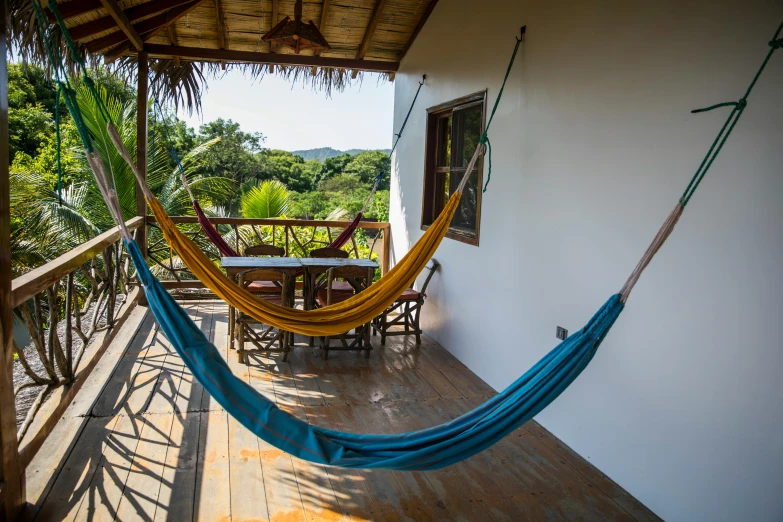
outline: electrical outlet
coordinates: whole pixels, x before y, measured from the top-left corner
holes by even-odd
[[[561,340],[565,340],[568,336],[568,330],[560,326],[557,326],[556,331],[556,337]]]

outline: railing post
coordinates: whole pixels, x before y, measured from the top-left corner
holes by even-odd
[[[391,227],[388,222],[382,230],[383,235],[382,252],[382,275],[387,273],[390,268],[390,259],[391,237]]]
[[[137,87],[137,153],[136,157],[138,170],[145,182],[147,178],[147,165],[148,117],[147,110],[148,88],[148,54],[144,52],[138,52]],[[140,187],[137,181],[136,190],[136,215],[145,217],[147,213],[146,202]],[[147,229],[146,224],[138,229],[136,236],[139,248],[146,259],[147,254]]]
[[[4,2],[0,12],[0,335],[2,359],[0,359],[0,458],[2,462],[0,469],[0,478],[3,482],[3,494],[5,498],[5,520],[13,520],[18,517],[25,503],[26,498],[24,472],[20,465],[16,428],[16,416],[12,374],[13,360],[13,321],[11,301],[10,201],[8,105],[8,74],[6,61],[8,41],[8,2]]]

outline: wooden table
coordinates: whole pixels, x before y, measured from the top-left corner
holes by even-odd
[[[373,261],[366,259],[342,258],[300,258],[299,260],[304,268],[303,285],[303,297],[305,310],[312,309],[315,301],[316,281],[319,275],[326,273],[330,268],[351,266],[354,267],[378,269],[378,264]],[[362,289],[356,289],[358,292]]]
[[[287,274],[291,279],[291,283],[289,286],[291,302],[293,302],[294,283],[297,275],[303,268],[298,258],[278,257],[223,257],[221,260],[221,265],[226,271],[227,276],[236,280],[241,274],[251,270],[262,269],[267,269],[276,270]],[[236,335],[235,331],[236,319],[236,309],[229,304],[229,348],[233,348]]]
[[[325,273],[331,268],[349,266],[378,269],[378,264],[373,261],[365,259],[343,258],[301,258],[279,257],[222,257],[221,266],[225,269],[228,276],[235,279],[241,274],[250,270],[259,269],[271,269],[287,273],[292,277],[291,292],[295,286],[294,281],[298,272],[303,271],[303,291],[304,309],[310,310],[315,297],[314,292],[317,277]],[[229,305],[229,331],[230,347],[233,347],[235,320],[235,308]]]

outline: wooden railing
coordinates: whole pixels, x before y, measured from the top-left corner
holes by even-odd
[[[261,243],[277,245],[284,248],[287,255],[293,257],[307,257],[311,250],[328,245],[351,222],[342,221],[283,219],[234,218],[215,217],[209,219],[221,232],[224,238],[240,255],[245,247]],[[168,279],[163,283],[170,288],[198,288],[203,287],[177,258],[157,229],[155,216],[148,216],[147,220],[150,225],[148,251],[150,264],[157,267],[156,275],[161,279]],[[381,267],[381,273],[388,271],[390,263],[391,231],[389,222],[361,221],[351,242],[344,247],[354,257],[367,257],[372,254]],[[219,254],[200,229],[194,216],[171,216],[172,220],[211,257],[217,259]]]
[[[25,326],[30,338],[29,346],[19,346],[14,342],[15,357],[27,377],[15,383],[14,396],[34,390],[35,398],[17,435],[19,443],[19,463],[22,469],[27,467],[93,370],[141,295],[130,261],[122,243],[119,230],[115,227],[54,260],[13,280],[10,299],[15,315]],[[284,247],[288,256],[306,256],[313,249],[327,245],[348,225],[348,221],[225,218],[212,218],[213,222],[237,251],[242,252],[245,247],[260,243],[274,244]],[[147,227],[149,265],[158,270],[158,276],[171,288],[203,288],[184,266],[177,265],[152,216],[134,218],[126,222],[128,229],[138,234]],[[355,257],[377,258],[383,274],[390,268],[390,223],[362,221],[350,243],[344,247]],[[217,252],[201,231],[194,216],[176,216],[171,219],[181,227],[213,257],[218,257]],[[46,397],[46,407],[41,407]]]
[[[15,314],[26,326],[33,350],[13,342],[15,355],[27,377],[24,382],[15,382],[14,396],[34,388],[37,394],[18,433],[22,467],[26,466],[38,450],[108,346],[139,294],[138,286],[131,274],[130,261],[124,249],[118,228],[113,228],[52,261],[13,280],[11,284],[11,301]],[[50,394],[46,419],[36,419],[36,415],[46,395]],[[133,232],[143,226],[145,220],[138,216],[125,224]],[[34,422],[31,437],[24,437]]]

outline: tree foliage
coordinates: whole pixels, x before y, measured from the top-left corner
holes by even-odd
[[[238,123],[220,118],[193,129],[169,110],[148,106],[149,136],[148,178],[150,186],[171,216],[192,214],[189,197],[181,182],[176,164],[169,154],[171,146],[175,149],[194,193],[208,215],[268,217],[290,216],[312,219],[350,219],[364,207],[375,177],[382,171],[384,182],[365,210],[365,219],[388,220],[388,154],[384,151],[364,151],[312,161],[292,152],[264,148],[264,135],[243,131]],[[80,138],[63,104],[60,108],[62,191],[58,194],[58,152],[55,137],[55,110],[58,99],[51,81],[42,68],[12,64],[9,69],[12,221],[12,261],[16,275],[48,261],[114,225],[85,163]],[[125,218],[135,215],[135,178],[106,136],[106,122],[87,89],[77,84],[78,102],[97,149],[109,166]],[[131,155],[136,155],[136,93],[127,83],[102,68],[90,72]],[[159,230],[150,228],[151,242],[159,240]],[[364,235],[357,233],[357,242],[363,246]],[[230,239],[234,230],[221,228]],[[317,237],[329,240],[324,229]]]
[[[242,195],[242,212],[244,217],[253,218],[276,218],[286,216],[291,204],[290,196],[284,184],[276,180],[266,180],[257,186],[253,187]]]

